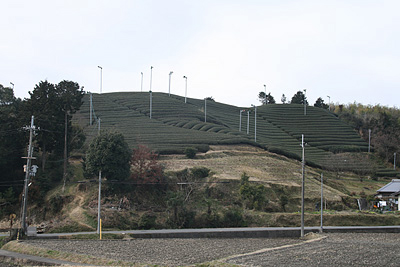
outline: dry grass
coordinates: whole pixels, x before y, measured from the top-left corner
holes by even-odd
[[[68,261],[78,263],[95,265],[96,266],[147,266],[144,264],[140,264],[129,262],[96,257],[88,255],[80,254],[76,254],[41,248],[22,243],[24,242],[11,241],[4,246],[3,249],[19,253],[60,260]]]

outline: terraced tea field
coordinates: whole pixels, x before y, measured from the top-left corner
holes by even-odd
[[[243,108],[207,100],[206,107],[204,100],[188,98],[186,104],[183,97],[161,93],[152,93],[152,110],[150,119],[150,92],[125,92],[121,93],[93,94],[93,105],[96,117],[101,118],[101,130],[115,130],[122,133],[132,149],[138,144],[143,144],[162,153],[182,153],[186,147],[195,147],[200,151],[207,151],[209,145],[232,144],[248,144],[261,147],[280,154],[299,159],[301,158],[301,135],[304,134],[307,143],[306,152],[307,163],[323,166],[333,151],[366,151],[369,147],[352,128],[327,111],[319,108],[307,107],[307,114],[304,116],[304,109],[302,105],[277,104],[257,107],[257,119],[256,123],[254,108]],[[85,95],[83,104],[80,111],[74,116],[74,120],[83,127],[89,141],[98,133],[96,120],[90,126],[89,101],[89,95]],[[240,115],[242,119],[241,130],[239,129]],[[255,140],[255,122],[257,127]],[[249,134],[247,134],[247,125],[249,125]],[[250,111],[248,118],[246,111]]]

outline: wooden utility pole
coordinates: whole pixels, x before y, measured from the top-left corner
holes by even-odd
[[[32,116],[31,119],[31,124],[29,128],[30,132],[29,143],[28,150],[28,154],[26,158],[27,160],[25,178],[24,183],[23,198],[23,202],[21,220],[21,226],[22,230],[26,235],[27,225],[26,221],[27,213],[27,204],[28,192],[29,182],[31,167],[31,160],[35,158],[32,157],[32,151],[33,153],[32,146],[32,142],[34,130],[35,129],[34,122],[34,116]]]

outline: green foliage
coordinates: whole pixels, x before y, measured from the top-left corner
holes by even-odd
[[[130,160],[131,152],[128,147],[127,143],[126,143],[122,134],[114,132],[102,132],[99,136],[92,140],[87,151],[86,160],[86,169],[88,174],[96,175],[100,170],[102,173],[102,177],[107,177],[107,179],[112,180],[124,181],[129,177],[130,171]]]
[[[323,109],[307,106],[307,116],[304,116],[304,106],[296,104],[286,105],[263,105],[257,108],[257,143],[254,142],[254,113],[250,113],[249,126],[249,135],[246,134],[246,113],[242,113],[242,128],[239,132],[239,114],[243,107],[237,107],[216,102],[207,102],[207,123],[204,122],[204,99],[188,99],[188,105],[183,105],[184,98],[177,96],[160,93],[153,93],[153,111],[151,121],[149,118],[148,93],[111,93],[109,94],[93,95],[93,104],[97,114],[102,114],[102,129],[118,129],[125,137],[131,148],[137,147],[138,144],[143,144],[160,153],[180,153],[184,154],[185,148],[191,147],[205,153],[211,145],[227,145],[244,144],[261,147],[296,159],[301,158],[301,134],[305,135],[308,144],[306,148],[307,164],[314,166],[321,166],[325,163],[321,159],[345,147],[350,148],[354,151],[364,151],[369,146],[351,127],[332,114]],[[96,133],[95,126],[88,126],[84,123],[89,121],[89,100],[87,94],[84,99],[85,103],[80,111],[75,115],[76,121],[84,127],[89,141]]]
[[[191,173],[194,179],[200,179],[208,177],[211,170],[205,167],[195,167],[191,169]]]
[[[376,152],[384,161],[393,163],[394,159],[394,153],[400,150],[400,110],[397,108],[390,108],[377,105],[374,106],[370,105],[366,106],[361,104],[353,103],[355,104],[343,105],[339,106],[339,108],[335,108],[335,113],[337,113],[341,119],[352,125],[361,135],[365,140],[369,140],[369,130],[371,130],[371,143],[374,152]],[[396,158],[396,163],[400,162]]]
[[[145,212],[140,218],[139,222],[138,223],[138,228],[141,229],[153,229],[157,228],[156,220],[157,218],[156,214],[155,214],[152,212]]]
[[[250,184],[249,179],[249,175],[248,177],[246,173],[243,173],[241,177],[240,186],[239,192],[243,201],[245,206],[250,209],[254,209],[261,210],[263,209],[265,204],[266,204],[266,190],[264,186],[265,185],[260,185]]]
[[[282,194],[280,197],[280,200],[279,198],[281,206],[284,212],[286,211],[285,207],[289,202],[289,200],[286,194]]]
[[[4,87],[0,84],[0,161],[0,182],[3,184],[0,187],[0,193],[8,190],[8,186],[15,185],[14,192],[17,195],[22,187],[21,182],[17,185],[17,180],[21,180],[24,174],[22,167],[24,165],[24,161],[21,157],[26,154],[26,149],[25,145],[28,134],[21,128],[30,122],[24,119],[24,115],[22,111],[23,107],[23,104],[21,100],[15,98],[12,88]]]
[[[324,103],[324,101],[320,96],[316,101],[314,105],[314,107],[325,109],[328,109],[329,107],[329,105]]]
[[[237,208],[230,208],[232,209],[228,209],[223,215],[222,222],[223,227],[243,227],[247,226],[243,215],[242,210],[241,210]]]
[[[291,102],[291,104],[300,104],[304,105],[304,104],[308,105],[308,102],[306,97],[304,93],[302,92],[304,91],[299,91],[292,97]]]
[[[195,158],[197,151],[197,149],[192,147],[187,147],[184,152],[187,158],[191,159]]]
[[[258,96],[259,100],[263,105],[270,104],[275,104],[276,102],[274,98],[271,94],[272,93],[265,94],[265,92],[260,92]]]

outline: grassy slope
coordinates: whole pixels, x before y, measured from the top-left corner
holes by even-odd
[[[161,93],[153,93],[152,104],[152,119],[149,118],[150,112],[149,108],[150,98],[149,93],[128,92],[124,93],[93,94],[93,104],[96,116],[101,118],[101,130],[116,130],[122,133],[131,147],[135,147],[138,144],[144,144],[159,152],[182,153],[185,148],[191,146],[196,147],[201,151],[207,151],[208,145],[231,144],[249,144],[266,148],[275,152],[299,159],[301,155],[301,134],[305,134],[307,144],[307,162],[319,165],[324,165],[327,159],[332,155],[329,149],[345,146],[350,147],[356,150],[364,151],[367,145],[350,127],[325,110],[312,107],[307,107],[307,117],[303,113],[303,105],[270,105],[257,107],[257,144],[254,140],[254,109],[250,115],[249,128],[249,135],[246,134],[247,118],[247,112],[242,112],[242,131],[239,131],[239,115],[242,108],[211,101],[207,101],[207,122],[205,122],[204,100],[189,99],[185,105],[183,97]],[[74,118],[84,128],[89,140],[97,134],[97,125],[89,125],[89,98],[87,94],[84,99],[85,103]]]

